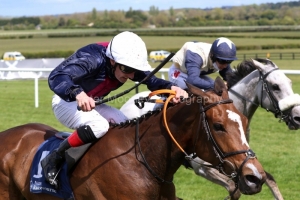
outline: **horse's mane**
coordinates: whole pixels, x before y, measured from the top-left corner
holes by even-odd
[[[139,117],[133,118],[134,119],[129,119],[124,122],[122,122],[118,124],[119,123],[110,123],[110,129],[116,127],[127,127],[127,126],[137,122],[138,119],[139,123],[143,121],[145,119],[158,113],[162,111],[162,108],[160,108],[150,111],[148,111],[148,112],[144,114]]]
[[[242,79],[248,75],[252,72],[257,69],[252,61],[252,59],[248,59],[243,61],[235,67],[234,68],[233,72],[226,75],[228,89],[229,89]],[[274,66],[274,64],[269,60],[267,59],[257,58],[253,60],[255,60],[261,63],[266,64],[270,64]]]
[[[110,127],[110,129],[114,128],[115,127],[126,127],[132,124],[135,124],[137,121],[138,120],[140,124],[144,119],[154,116],[154,115],[159,113],[164,109],[162,108],[156,108],[155,110],[151,110],[144,114],[139,117],[133,118],[134,119],[129,119],[124,122],[118,123],[111,123],[111,122],[109,123]],[[168,104],[167,109],[171,107],[173,107],[177,105],[175,104]],[[184,103],[184,101],[183,101],[180,103]],[[186,98],[185,100],[187,100]]]

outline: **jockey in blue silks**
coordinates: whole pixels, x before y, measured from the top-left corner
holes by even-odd
[[[226,74],[232,72],[230,65],[231,61],[237,60],[236,55],[236,47],[234,43],[230,40],[226,38],[222,37],[215,40],[212,44],[201,42],[186,42],[176,54],[172,57],[173,63],[168,72],[169,80],[185,90],[187,87],[185,81],[202,89],[208,89],[213,88],[214,84],[214,80],[207,76],[207,75],[218,71],[222,78],[226,81]]]

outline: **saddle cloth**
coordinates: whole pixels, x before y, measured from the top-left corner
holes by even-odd
[[[77,162],[84,154],[90,146],[91,144],[87,144],[80,147],[70,148],[66,153],[66,161],[63,165],[59,173],[57,178],[59,183],[59,188],[57,189],[52,185],[48,183],[45,179],[40,162],[41,160],[55,149],[57,149],[61,142],[71,134],[69,133],[60,132],[50,138],[42,143],[39,147],[34,157],[30,173],[30,192],[35,193],[44,193],[52,195],[67,200],[73,200],[74,198],[73,192],[70,184],[68,174],[70,173]]]

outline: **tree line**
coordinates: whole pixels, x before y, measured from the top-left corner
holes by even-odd
[[[106,10],[102,11],[97,11],[94,7],[91,12],[70,14],[33,17],[5,18],[0,18],[0,27],[4,30],[19,30],[34,29],[38,27],[44,29],[77,28],[138,28],[183,27],[216,26],[239,26],[282,25],[296,25],[300,24],[300,1],[290,1],[292,2],[276,3],[271,3],[256,5],[256,4],[244,6],[231,6],[207,9],[193,8],[189,8],[175,9],[171,7],[167,10],[159,10],[159,8],[155,6],[151,6],[148,11],[134,10],[130,7],[128,11],[121,10],[115,11],[114,10],[110,11]]]

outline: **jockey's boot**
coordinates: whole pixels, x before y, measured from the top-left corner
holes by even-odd
[[[71,147],[78,147],[82,145],[96,141],[96,139],[95,135],[89,125],[85,125],[80,127],[76,130],[66,139],[61,143],[59,147],[50,154],[45,157],[41,162],[42,167],[47,181],[52,185],[55,185],[56,189],[58,186],[57,175],[62,165],[65,160],[65,151]]]
[[[56,148],[52,153],[48,155],[41,161],[41,165],[43,169],[46,180],[52,185],[54,185],[57,189],[58,187],[58,183],[57,176],[60,169],[62,165],[65,160],[65,151],[71,147],[68,141],[68,139],[65,139],[60,145],[57,150]]]

